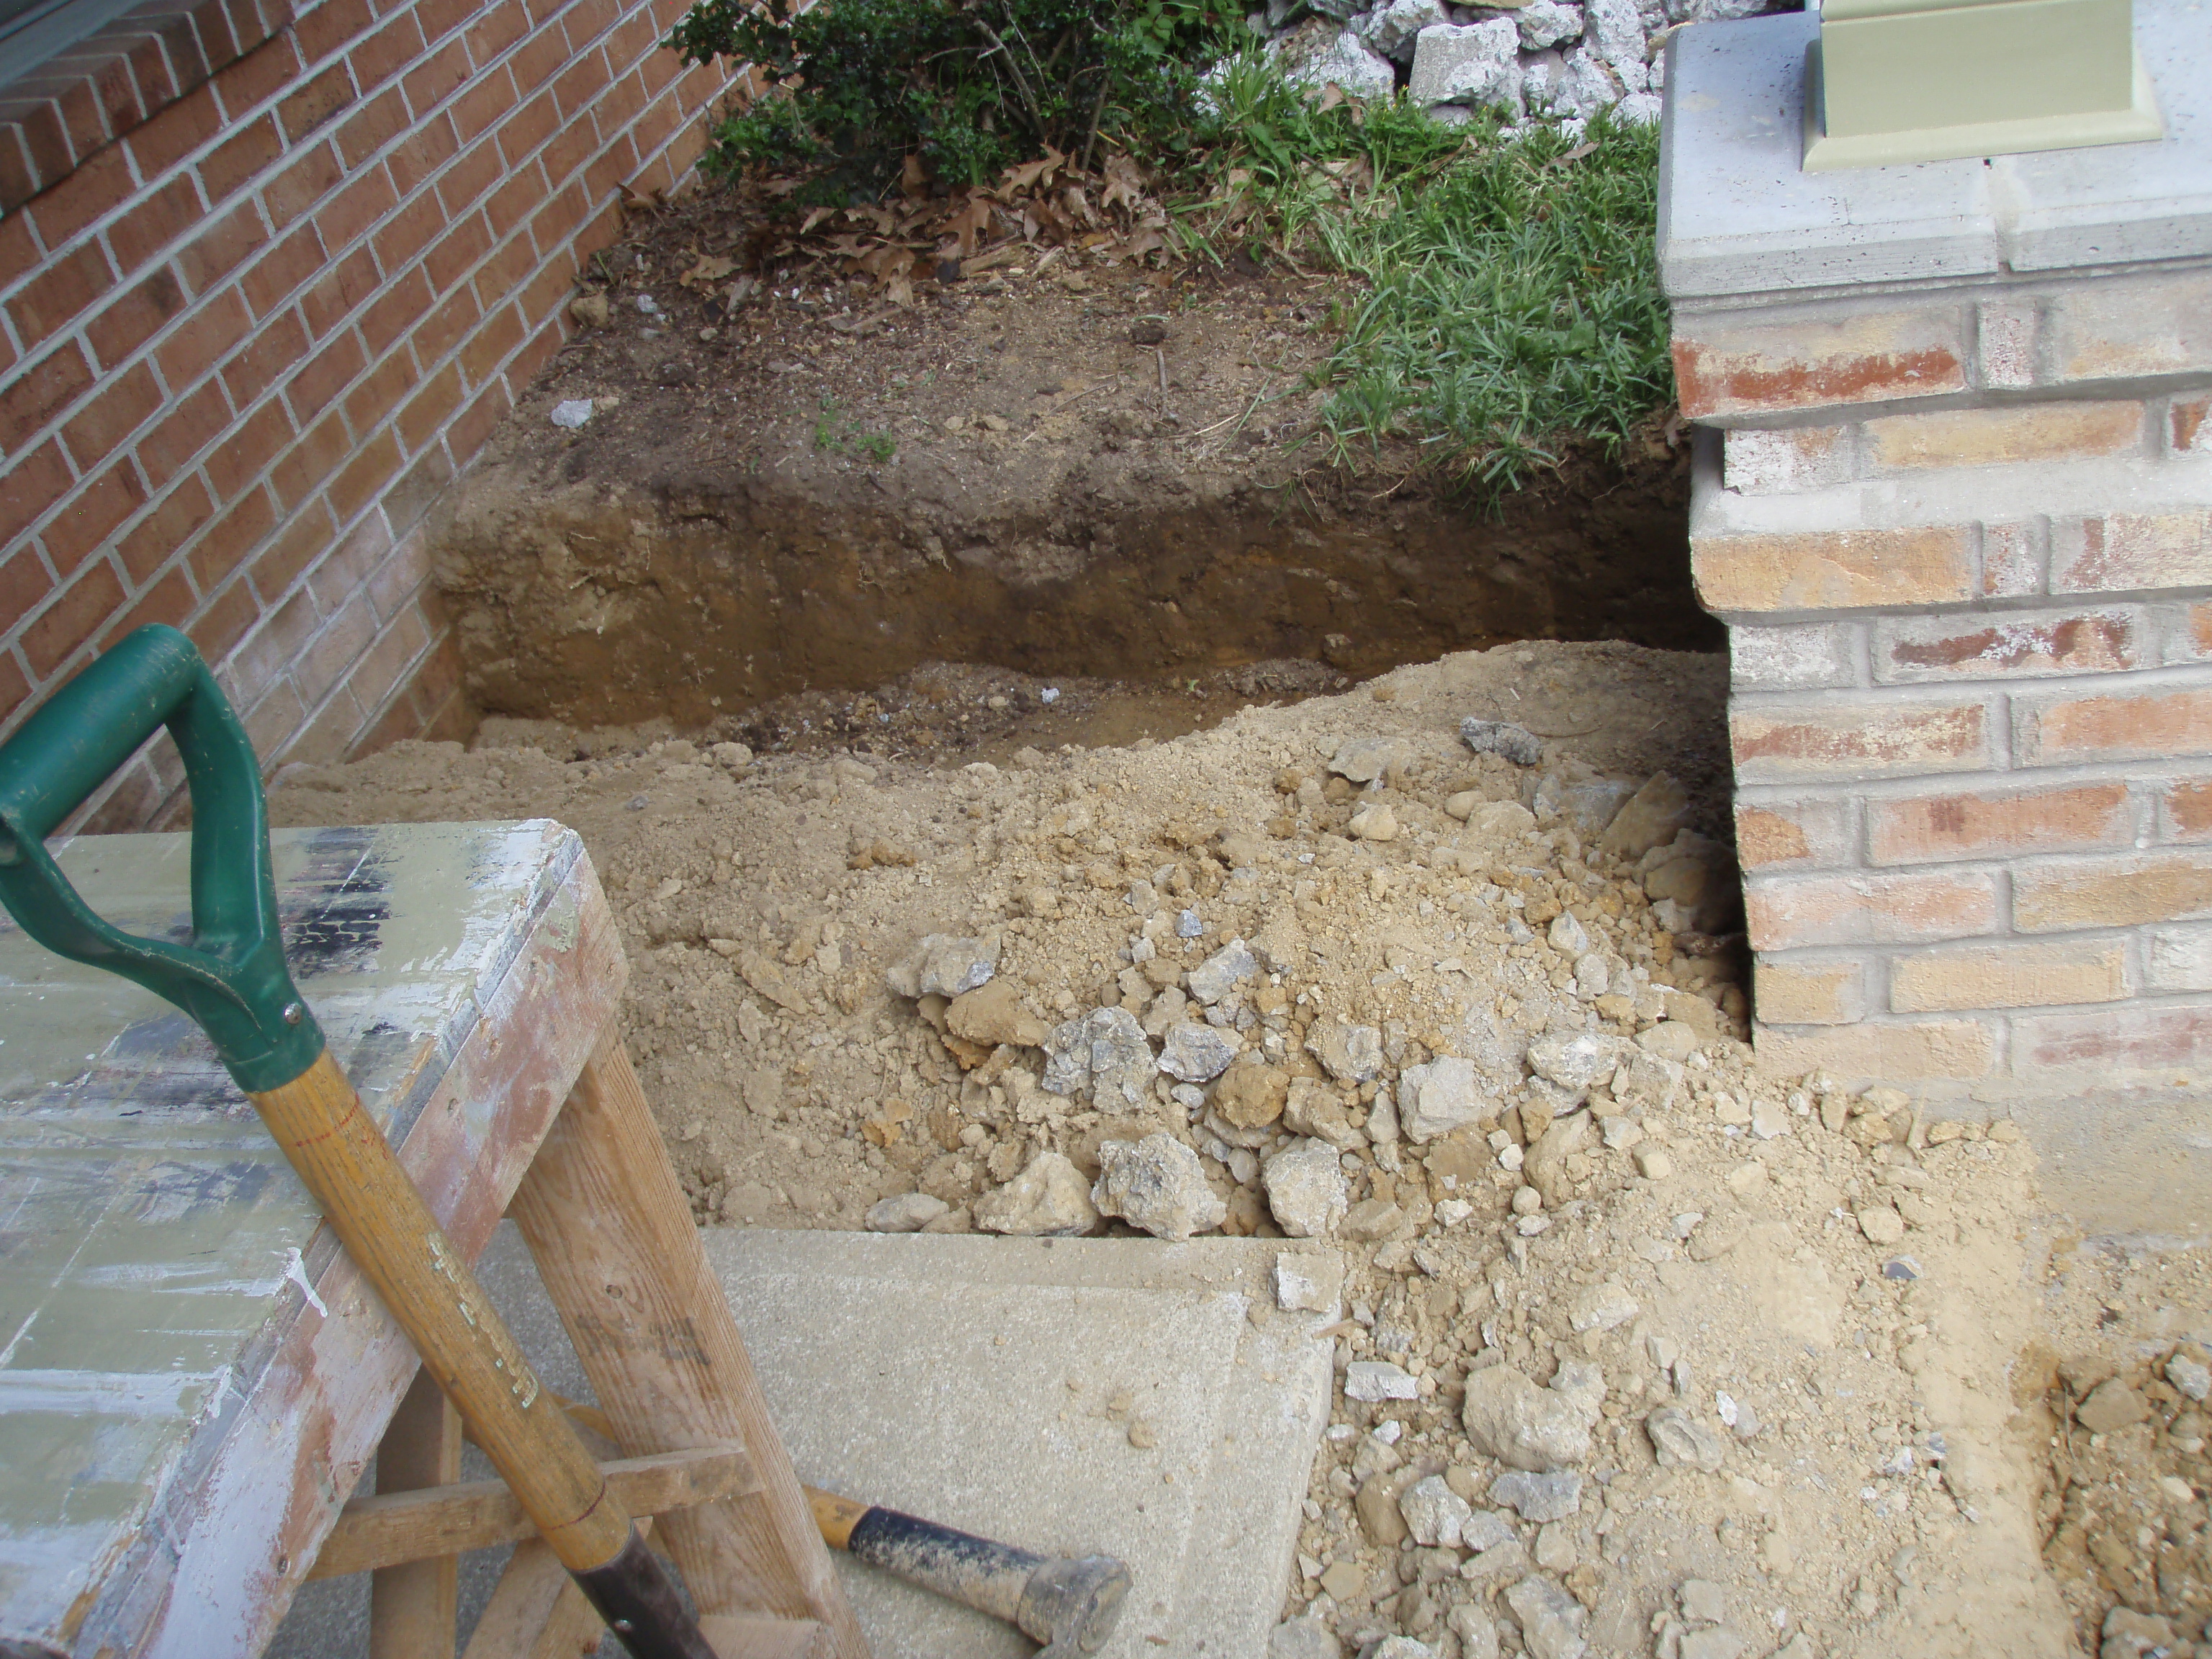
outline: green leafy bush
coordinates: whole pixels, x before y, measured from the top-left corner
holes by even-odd
[[[795,201],[839,206],[880,198],[912,155],[947,185],[984,185],[1006,167],[1054,149],[1079,157],[1098,141],[1148,151],[1181,149],[1196,115],[1197,77],[1189,64],[1221,51],[1237,13],[1227,0],[823,0],[800,12],[790,0],[699,0],[667,41],[688,63],[750,62],[788,88],[717,125],[703,166],[726,177],[756,163],[807,175]]]

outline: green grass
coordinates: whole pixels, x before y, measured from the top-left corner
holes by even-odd
[[[834,400],[825,398],[819,401],[813,436],[816,449],[835,453],[856,453],[878,463],[889,462],[896,452],[896,440],[887,431],[868,432],[842,416]]]
[[[1387,440],[1414,442],[1437,465],[1492,494],[1516,487],[1580,442],[1616,455],[1634,428],[1674,400],[1667,319],[1656,265],[1657,130],[1595,122],[1579,143],[1543,127],[1508,143],[1492,120],[1447,130],[1406,104],[1321,110],[1261,63],[1244,60],[1224,76],[1206,160],[1217,188],[1179,218],[1187,241],[1201,252],[1222,253],[1224,235],[1271,243],[1308,269],[1317,264],[1356,279],[1356,292],[1337,312],[1340,337],[1317,379],[1328,393],[1319,420],[1333,461],[1347,465],[1381,457]]]

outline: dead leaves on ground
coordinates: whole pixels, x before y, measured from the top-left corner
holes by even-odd
[[[1042,264],[1072,248],[1104,264],[1152,261],[1166,252],[1168,217],[1143,169],[1125,155],[1109,155],[1100,171],[1083,174],[1060,151],[1048,149],[1043,158],[1010,167],[989,188],[957,190],[937,198],[917,160],[908,159],[899,196],[885,203],[809,210],[793,236],[764,251],[764,261],[810,258],[835,263],[877,282],[891,304],[911,305],[917,279],[980,275],[1036,256]],[[709,287],[729,271],[694,280],[692,276],[730,263],[703,255],[681,280],[690,286]]]

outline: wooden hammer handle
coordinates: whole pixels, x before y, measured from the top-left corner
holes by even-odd
[[[581,1443],[551,1391],[543,1387],[463,1257],[435,1218],[326,1048],[305,1073],[277,1088],[249,1097],[345,1248],[417,1348],[423,1363],[560,1561],[574,1573],[604,1568],[630,1546],[632,1519],[608,1489],[599,1464]]]

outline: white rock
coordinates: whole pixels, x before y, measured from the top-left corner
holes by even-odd
[[[1571,1357],[1559,1361],[1549,1389],[1566,1400],[1589,1425],[1595,1426],[1601,1416],[1607,1388],[1601,1368],[1592,1360]]]
[[[1696,1027],[1684,1021],[1668,1018],[1640,1033],[1635,1040],[1638,1047],[1645,1053],[1680,1065],[1703,1043],[1704,1036]]]
[[[1621,1038],[1587,1032],[1569,1039],[1545,1036],[1529,1043],[1528,1053],[1528,1064],[1538,1076],[1572,1092],[1580,1092],[1612,1076],[1629,1052],[1629,1044]]]
[[[1390,61],[1369,50],[1356,34],[1346,29],[1326,49],[1286,75],[1292,85],[1316,88],[1334,84],[1348,95],[1358,98],[1387,99],[1396,90],[1396,73]]]
[[[1601,849],[1620,858],[1637,860],[1656,848],[1669,843],[1689,820],[1690,803],[1686,790],[1668,774],[1662,772],[1652,775],[1621,808],[1600,839]]]
[[[1364,27],[1356,22],[1354,27],[1372,52],[1401,63],[1410,63],[1419,30],[1449,21],[1440,0],[1389,0],[1389,3],[1378,5],[1366,16]]]
[[[1608,1279],[1583,1291],[1570,1305],[1570,1324],[1577,1333],[1611,1330],[1634,1319],[1641,1310],[1620,1279]]]
[[[1525,1521],[1542,1524],[1565,1519],[1579,1512],[1583,1477],[1571,1470],[1535,1474],[1516,1470],[1498,1476],[1488,1492],[1493,1501],[1511,1506]]]
[[[1274,1266],[1274,1281],[1279,1307],[1287,1311],[1309,1311],[1327,1316],[1335,1313],[1341,1297],[1343,1267],[1341,1259],[1331,1254],[1283,1252],[1278,1255]]]
[[[1515,801],[1497,801],[1485,804],[1474,809],[1468,817],[1468,827],[1485,841],[1492,842],[1506,841],[1532,832],[1535,827],[1534,816],[1526,807]]]
[[[1360,806],[1352,815],[1346,826],[1347,832],[1352,838],[1380,843],[1394,841],[1399,834],[1398,822],[1393,807],[1386,802],[1370,802]]]
[[[1553,949],[1571,959],[1586,953],[1591,948],[1587,931],[1571,912],[1563,910],[1552,922],[1547,931],[1548,940]]]
[[[1614,107],[1614,118],[1626,125],[1640,126],[1655,125],[1661,122],[1663,112],[1663,101],[1655,91],[1639,91],[1626,94]],[[1685,1652],[1686,1659],[1687,1644],[1686,1639]]]
[[[1262,1167],[1262,1176],[1271,1212],[1287,1237],[1316,1237],[1332,1232],[1347,1212],[1348,1188],[1337,1151],[1323,1140],[1302,1139],[1267,1159]]]
[[[1540,51],[1580,37],[1585,26],[1581,6],[1554,0],[1534,0],[1515,15],[1520,41],[1524,51]]]
[[[1678,1592],[1683,1617],[1693,1624],[1719,1624],[1726,1619],[1726,1586],[1714,1581],[1691,1578],[1681,1581]]]
[[[1184,1021],[1167,1027],[1157,1064],[1159,1070],[1186,1083],[1206,1083],[1226,1069],[1240,1049],[1236,1037],[1212,1026]]]
[[[2212,1392],[2212,1368],[2185,1354],[2177,1352],[2166,1363],[2164,1371],[2167,1382],[2192,1401],[2203,1402]]]
[[[1472,1060],[1446,1055],[1423,1065],[1407,1068],[1401,1073],[1398,1093],[1399,1122],[1407,1139],[1422,1145],[1480,1119],[1487,1104],[1480,1087],[1480,1075]]]
[[[1390,1635],[1366,1652],[1365,1659],[1436,1659],[1436,1650],[1429,1645],[1415,1638],[1401,1635]]]
[[[1517,1541],[1517,1535],[1513,1524],[1497,1510],[1486,1509],[1474,1510],[1462,1526],[1462,1546],[1480,1555]]]
[[[1585,0],[1585,43],[1613,70],[1626,92],[1641,92],[1647,88],[1644,32],[1638,17],[1635,0]]]
[[[1522,1626],[1524,1644],[1531,1659],[1583,1659],[1588,1650],[1583,1633],[1587,1615],[1581,1604],[1560,1587],[1542,1577],[1532,1575],[1508,1588],[1504,1598]]]
[[[1399,1510],[1414,1541],[1420,1546],[1456,1547],[1461,1544],[1462,1524],[1471,1516],[1471,1506],[1450,1489],[1441,1475],[1429,1475],[1416,1482],[1399,1497]]]
[[[1552,1389],[1540,1388],[1511,1366],[1501,1365],[1471,1373],[1467,1379],[1462,1424],[1478,1449],[1511,1467],[1540,1474],[1581,1463],[1589,1456],[1591,1443],[1587,1421],[1575,1401]]]
[[[1091,1189],[1091,1200],[1102,1215],[1120,1217],[1153,1237],[1180,1242],[1218,1226],[1227,1215],[1226,1204],[1210,1189],[1196,1152],[1166,1133],[1153,1133],[1136,1143],[1107,1140],[1097,1148],[1102,1174]]]
[[[1455,104],[1519,106],[1518,30],[1510,18],[1495,18],[1471,25],[1437,24],[1421,30],[1417,36],[1408,98],[1418,105]]]
[[[1048,1092],[1067,1096],[1088,1095],[1101,1109],[1118,1109],[1148,1097],[1158,1067],[1143,1029],[1127,1010],[1116,1006],[1098,1008],[1079,1018],[1066,1021],[1052,1031],[1043,1046],[1047,1059],[1041,1085]]]
[[[1419,1398],[1419,1381],[1396,1364],[1383,1361],[1356,1360],[1348,1364],[1342,1389],[1346,1399],[1369,1403],[1396,1400],[1413,1400]]]
[[[950,1206],[943,1200],[917,1191],[883,1199],[866,1211],[864,1224],[866,1231],[881,1233],[918,1233],[930,1222],[948,1212]]]
[[[987,982],[995,972],[1000,953],[997,941],[945,934],[927,935],[888,969],[885,977],[888,989],[910,1000],[933,994],[955,998]]]
[[[1679,1646],[1680,1659],[1740,1659],[1750,1648],[1745,1638],[1724,1626],[1683,1633]]]
[[[1754,1135],[1762,1139],[1771,1139],[1790,1133],[1790,1127],[1787,1107],[1783,1102],[1763,1096],[1754,1098],[1752,1107],[1751,1124]]]
[[[1046,1151],[1038,1154],[1015,1180],[976,1200],[973,1212],[975,1224],[981,1231],[1018,1236],[1080,1236],[1096,1230],[1099,1218],[1086,1183],[1072,1162],[1060,1153]]]
[[[1556,83],[1547,90],[1548,112],[1556,117],[1586,118],[1610,106],[1620,99],[1620,91],[1601,59],[1579,45],[1568,48],[1562,57]]]
[[[1190,997],[1209,1006],[1219,1001],[1240,981],[1258,976],[1261,969],[1243,938],[1235,938],[1190,971],[1186,977]]]

